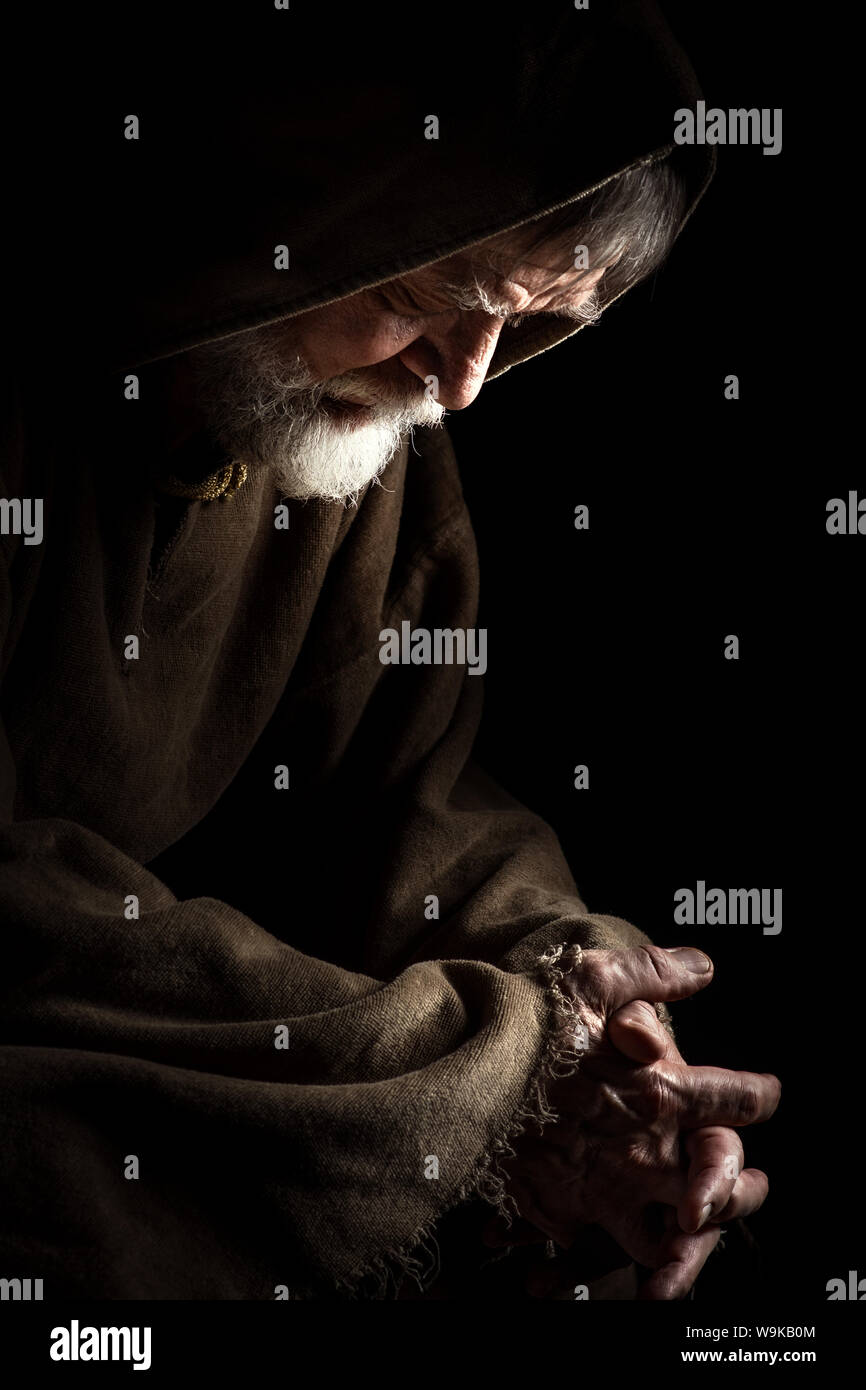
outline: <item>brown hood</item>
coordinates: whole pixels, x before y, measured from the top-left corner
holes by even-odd
[[[610,0],[583,13],[563,5],[534,13],[476,41],[460,35],[450,46],[437,33],[364,44],[360,63],[346,29],[322,42],[322,69],[296,71],[290,60],[306,20],[292,9],[291,29],[272,24],[249,58],[238,49],[219,63],[197,54],[171,60],[172,36],[138,85],[125,69],[114,79],[77,70],[70,118],[57,123],[57,97],[47,104],[53,124],[45,158],[60,154],[44,185],[66,208],[63,257],[47,253],[58,227],[56,216],[33,217],[25,254],[36,255],[51,314],[91,333],[96,357],[112,368],[134,365],[328,303],[446,256],[566,205],[636,164],[674,152],[687,178],[689,216],[713,174],[713,148],[673,146],[674,112],[701,97],[691,65],[652,0]],[[578,326],[539,314],[500,339],[488,376],[493,377],[579,330]],[[123,138],[128,113],[139,119],[139,140]],[[81,98],[93,80],[98,95],[88,116]],[[276,246],[288,247],[289,269],[274,268]],[[428,116],[439,118],[439,139],[425,139]],[[47,98],[35,85],[34,108]]]

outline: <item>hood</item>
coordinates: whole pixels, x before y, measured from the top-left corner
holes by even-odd
[[[88,110],[96,125],[86,133],[52,117],[52,143],[63,165],[50,175],[69,199],[62,276],[45,297],[91,335],[93,351],[111,368],[134,366],[328,303],[444,257],[566,205],[637,164],[673,153],[686,174],[689,216],[713,174],[713,148],[673,146],[674,112],[701,97],[692,68],[655,4],[645,0],[604,0],[583,12],[563,4],[502,24],[507,32],[468,39],[447,25],[393,37],[342,31],[336,41],[326,31],[340,26],[323,7],[317,22],[276,8],[250,47],[223,48],[220,56],[139,62],[136,79],[126,76]],[[579,325],[540,313],[500,338],[488,378],[578,332]],[[138,116],[139,139],[123,138],[125,116]],[[289,269],[275,269],[275,247],[288,247]],[[78,107],[84,101],[89,75],[76,72]],[[430,115],[438,118],[439,139],[424,138]],[[57,259],[42,258],[43,279]]]

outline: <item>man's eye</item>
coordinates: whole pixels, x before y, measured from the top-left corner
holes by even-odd
[[[402,308],[398,307],[388,296],[380,291],[375,291],[376,295],[381,305],[391,314],[396,317],[403,319],[421,318],[426,316],[417,312],[411,313]]]
[[[517,316],[509,318],[508,323],[511,328],[515,328],[522,324],[525,321],[526,315],[517,315]]]

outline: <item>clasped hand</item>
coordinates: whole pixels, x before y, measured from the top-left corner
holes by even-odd
[[[755,1211],[767,1197],[768,1179],[761,1170],[743,1167],[743,1147],[736,1130],[770,1118],[779,1102],[781,1086],[773,1075],[687,1065],[652,1005],[684,998],[707,986],[713,976],[712,962],[696,949],[647,947],[621,951],[584,951],[580,965],[563,976],[560,988],[576,1009],[583,1028],[580,1062],[573,1074],[548,1084],[547,1099],[559,1118],[539,1132],[526,1132],[514,1142],[515,1156],[506,1163],[507,1189],[519,1208],[523,1233],[529,1228],[567,1250],[585,1226],[593,1224],[604,1229],[630,1258],[654,1272],[639,1290],[639,1298],[672,1300],[685,1297],[720,1236],[722,1223]],[[563,1020],[561,1042],[573,1042],[573,1029]],[[513,1243],[517,1237],[490,1235],[490,1243]]]

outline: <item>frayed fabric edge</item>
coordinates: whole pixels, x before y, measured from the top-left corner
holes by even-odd
[[[386,1300],[396,1296],[404,1279],[412,1279],[423,1294],[436,1279],[440,1270],[439,1250],[434,1230],[445,1215],[467,1200],[482,1199],[510,1226],[519,1212],[509,1192],[503,1162],[515,1154],[512,1142],[532,1126],[540,1131],[558,1117],[545,1098],[549,1082],[574,1074],[582,1056],[582,1023],[573,1000],[561,989],[562,978],[581,963],[582,949],[576,942],[550,946],[537,961],[536,977],[545,989],[548,1012],[547,1029],[542,1051],[521,1102],[502,1134],[490,1143],[461,1187],[452,1196],[445,1210],[418,1228],[408,1240],[355,1268],[351,1274],[333,1281],[332,1291],[355,1299]]]

